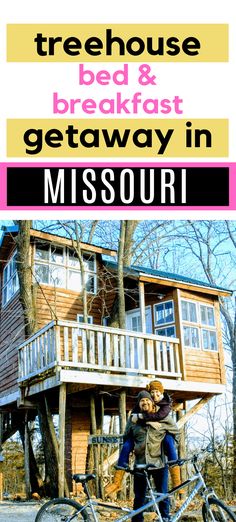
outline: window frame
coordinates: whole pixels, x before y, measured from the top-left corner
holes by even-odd
[[[38,259],[36,256],[37,251],[37,247],[40,248],[40,243],[35,243],[34,248],[34,275],[36,279],[39,283],[44,285],[68,290],[72,292],[76,292],[78,293],[82,292],[82,286],[80,282],[81,288],[77,291],[69,287],[69,273],[74,272],[81,276],[80,266],[73,266],[70,262],[70,253],[74,250],[70,247],[58,244],[48,243],[48,253],[49,251],[48,259]],[[94,270],[85,270],[87,275],[93,278],[93,284],[94,288],[93,291],[87,289],[87,293],[95,295],[97,294],[97,258],[96,253],[85,250],[82,250],[82,255],[92,257],[93,259]],[[50,267],[56,267],[61,268],[65,271],[64,280],[65,285],[61,286],[53,284],[50,280]],[[48,267],[48,282],[43,282],[37,279],[36,269],[37,265],[44,266]],[[58,262],[52,261],[52,247],[62,249],[62,263]]]
[[[188,349],[199,350],[197,351],[201,350],[201,333],[200,328],[195,324],[197,323],[191,323],[193,324],[187,323],[189,324],[183,323],[182,327],[183,335],[183,341],[185,337],[184,327],[185,328],[187,328],[191,329],[191,328],[196,330],[198,334],[198,339],[199,345],[197,346],[193,346],[192,344],[188,345],[187,346],[184,342],[184,347]],[[192,338],[192,333],[191,335],[191,340]]]
[[[175,310],[174,301],[173,299],[169,299],[167,300],[158,302],[153,305],[154,326],[154,330],[163,326],[163,327],[167,325],[175,325]],[[167,304],[168,303],[172,303],[173,315],[173,320],[171,321],[163,322],[162,324],[158,324],[157,321],[157,317],[156,308],[161,305],[164,305],[164,312],[165,310],[165,304]]]
[[[166,325],[163,327],[155,328],[155,335],[158,335],[163,336],[176,338],[176,327],[175,323],[171,323],[166,326]],[[159,334],[158,330],[167,330],[168,328],[172,328],[174,329],[174,333],[173,337],[171,334],[171,336],[164,334]]]
[[[203,351],[217,353],[219,350],[218,338],[217,333],[217,325],[216,320],[215,309],[214,305],[209,304],[203,301],[192,300],[188,298],[181,297],[180,308],[181,327],[182,335],[184,346],[184,348],[189,349],[201,350]],[[184,340],[184,327],[195,328],[198,330],[199,343],[199,347],[189,346],[185,345]],[[192,321],[184,319],[183,318],[182,306],[182,302],[194,303],[196,307],[196,314],[197,322]],[[214,349],[204,347],[203,330],[205,330],[208,332],[213,332],[215,333],[216,343],[216,348]],[[206,324],[202,322],[201,315],[201,309],[202,305],[204,308],[213,310],[214,325]],[[210,334],[208,333],[208,338]]]
[[[15,260],[17,255],[17,249],[15,249],[13,253],[5,265],[3,270],[2,277],[2,308],[5,308],[8,304],[15,296],[19,290],[19,281],[17,269]],[[16,288],[14,289],[14,283],[12,287],[13,289],[13,290],[10,294],[9,298],[8,295],[8,289],[11,288],[11,282],[12,284],[15,277],[16,279]],[[9,277],[5,278],[5,274],[10,271],[11,273],[11,267],[13,264],[14,272],[13,270]],[[6,300],[4,297],[5,289],[6,291]]]
[[[202,350],[207,352],[216,353],[219,351],[218,344],[217,331],[216,327],[211,329],[203,327],[201,331],[201,332]],[[211,332],[215,334],[216,342],[216,348],[214,349],[208,348],[204,348],[203,330],[206,330],[208,334],[208,338],[210,333]]]

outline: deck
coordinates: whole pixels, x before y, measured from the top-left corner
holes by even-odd
[[[131,385],[135,377],[146,377],[151,375],[163,378],[181,379],[179,346],[179,339],[107,327],[69,321],[52,321],[19,346],[19,384],[28,386],[39,378],[40,381],[47,379],[56,372],[60,374],[60,382],[88,383],[99,384],[122,384],[126,382]]]

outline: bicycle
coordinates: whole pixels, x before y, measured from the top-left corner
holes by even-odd
[[[72,476],[76,483],[81,483],[87,498],[86,504],[82,505],[76,501],[68,498],[60,498],[48,501],[41,507],[36,517],[35,522],[48,522],[52,521],[69,522],[74,521],[99,522],[99,508],[121,512],[122,516],[113,520],[116,522],[124,522],[139,514],[152,509],[158,516],[159,522],[163,522],[159,507],[159,503],[166,498],[171,498],[178,490],[182,489],[195,482],[197,483],[188,494],[187,498],[177,511],[170,518],[170,522],[177,522],[198,492],[203,499],[202,514],[204,522],[236,522],[236,517],[229,507],[219,500],[213,489],[207,486],[197,464],[198,456],[194,455],[193,457],[166,462],[168,466],[182,465],[187,462],[191,462],[195,472],[191,477],[178,486],[172,489],[166,494],[157,492],[153,490],[150,479],[150,474],[157,469],[154,465],[146,464],[137,465],[132,469],[127,466],[126,471],[133,474],[138,473],[144,473],[147,484],[147,489],[150,499],[143,506],[136,510],[118,506],[105,502],[98,501],[91,498],[88,486],[88,482],[96,477],[94,474],[76,474]]]

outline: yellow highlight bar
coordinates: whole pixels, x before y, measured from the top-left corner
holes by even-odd
[[[91,24],[8,24],[7,29],[7,61],[12,62],[133,62],[217,62],[228,62],[228,24],[222,24]]]
[[[145,157],[152,158],[171,157],[175,158],[182,157],[228,157],[228,119],[194,119],[190,120],[182,119],[117,119],[114,123],[114,119],[82,119],[78,120],[70,119],[8,119],[7,124],[7,157],[51,157],[55,158],[62,157],[78,158],[115,157]]]

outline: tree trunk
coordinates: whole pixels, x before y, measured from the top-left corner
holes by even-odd
[[[113,327],[118,327],[124,329],[126,328],[125,303],[124,273],[124,267],[129,267],[131,263],[133,253],[134,233],[138,223],[138,221],[120,221],[120,230],[118,252],[117,284],[118,299],[115,300],[112,308],[110,325]]]
[[[30,257],[30,230],[33,223],[29,220],[22,220],[16,222],[19,228],[19,231],[16,239],[17,249],[17,267],[20,289],[20,300],[23,308],[25,327],[25,333],[26,337],[30,336],[35,333],[37,328],[36,315],[36,309],[34,299],[34,295],[32,277],[32,263]],[[42,441],[45,456],[46,484],[48,491],[52,496],[56,496],[57,492],[58,476],[57,463],[58,461],[56,457],[53,442],[47,420],[47,416],[44,403],[38,411]],[[37,474],[33,478],[33,469],[31,469],[31,477],[32,489],[35,490],[35,486],[37,483]]]
[[[134,220],[129,220],[125,221],[126,226],[125,229],[125,240],[124,259],[124,263],[123,261],[124,266],[130,266],[132,261],[133,252],[134,238],[134,233],[139,222]]]
[[[42,400],[38,407],[38,413],[43,446],[45,462],[45,491],[48,496],[54,497],[58,497],[58,460],[56,450],[52,438],[50,428],[47,417],[47,413],[46,411],[45,404]]]
[[[235,337],[232,344],[232,362],[234,370],[233,373],[232,393],[233,397],[233,450],[233,464],[232,468],[233,472],[233,494],[236,495],[236,370],[235,372],[236,366],[236,344]]]
[[[99,461],[98,448],[98,444],[93,444],[94,469],[96,476],[96,495],[99,499],[101,495],[100,492],[99,469]],[[95,398],[93,393],[91,393],[90,398],[90,407],[91,427],[91,433],[95,435],[97,435],[97,430],[96,411]]]
[[[118,287],[119,313],[118,311],[119,319],[119,327],[124,330],[126,325],[125,316],[125,302],[124,279],[124,254],[125,242],[126,222],[122,220],[120,230],[119,246],[118,255]]]
[[[45,495],[44,494],[44,487],[42,478],[40,474],[36,460],[34,454],[31,441],[30,434],[28,436],[28,443],[27,441],[28,449],[28,453],[30,479],[31,493],[36,492],[41,496]],[[26,424],[24,428],[23,423],[19,430],[21,441],[25,452],[25,449],[27,453],[26,443],[25,445],[26,439],[25,437],[26,433]],[[28,425],[27,428],[28,430]]]
[[[27,337],[33,334],[37,328],[36,323],[36,310],[34,300],[32,278],[32,270],[30,256],[30,231],[32,223],[30,220],[18,221],[19,231],[16,239],[17,249],[17,268],[20,290],[20,299],[23,309],[25,328],[25,335]]]

